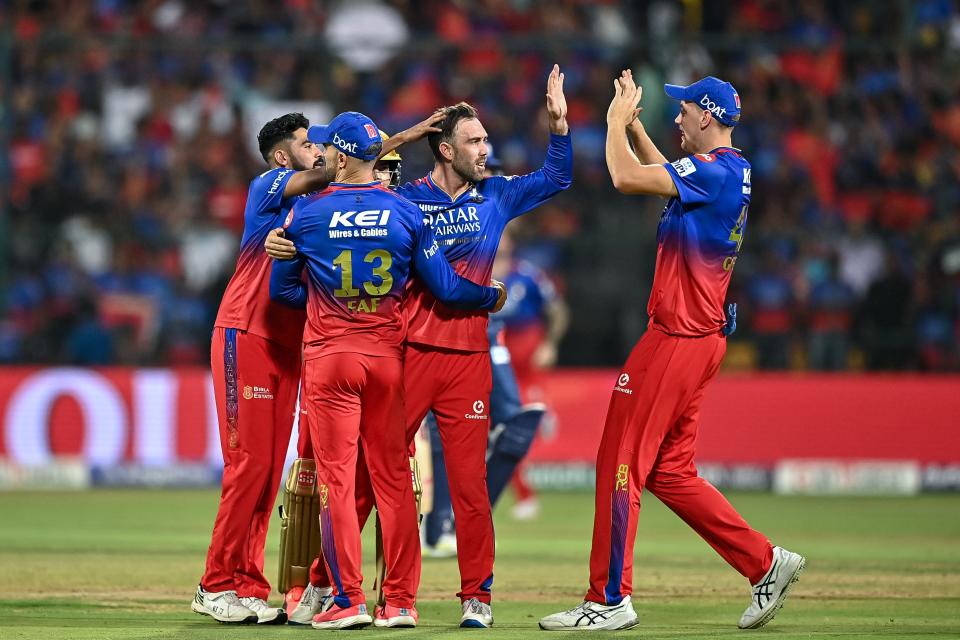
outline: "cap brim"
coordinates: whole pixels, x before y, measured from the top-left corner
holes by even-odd
[[[664,90],[666,95],[676,100],[682,101],[687,99],[687,91],[688,87],[679,85],[669,84],[664,84]]]
[[[324,125],[313,125],[308,128],[307,135],[307,139],[314,144],[325,144],[329,142],[328,131],[328,126]]]

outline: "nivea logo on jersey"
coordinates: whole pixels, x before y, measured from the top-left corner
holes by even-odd
[[[709,95],[704,94],[699,103],[704,109],[711,112],[716,116],[722,118],[725,116],[726,109],[724,107],[720,107],[716,102],[710,100]]]
[[[329,224],[329,228],[344,227],[370,227],[386,225],[389,219],[390,214],[390,210],[367,210],[363,211],[335,211]]]
[[[285,176],[293,171],[292,170],[286,169],[278,172],[270,188],[267,193],[270,194],[274,194],[278,192]]]
[[[357,154],[357,142],[349,142],[339,136],[338,132],[334,132],[332,143],[346,153]]]

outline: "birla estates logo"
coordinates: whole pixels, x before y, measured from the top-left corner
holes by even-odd
[[[270,400],[274,399],[273,393],[269,388],[265,387],[246,385],[243,390],[243,397],[245,400],[260,399],[265,399]]]
[[[626,388],[630,381],[630,375],[624,372],[620,375],[614,388],[614,390],[629,395],[633,395],[633,390]]]
[[[475,420],[486,420],[489,418],[485,414],[485,404],[482,400],[478,400],[473,403],[472,407],[473,413],[471,414],[469,413],[465,414],[465,418]]]

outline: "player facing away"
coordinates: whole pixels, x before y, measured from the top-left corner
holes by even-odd
[[[491,382],[486,312],[451,309],[414,279],[405,306],[405,318],[409,326],[404,354],[404,392],[406,400],[407,443],[411,443],[428,409],[434,412],[439,424],[457,526],[458,563],[461,577],[461,627],[488,627],[492,625],[491,592],[493,581],[494,541],[492,516],[486,484],[485,457],[490,424],[488,411]],[[441,109],[446,117],[436,124],[442,130],[427,136],[436,162],[429,175],[400,187],[397,192],[418,205],[435,234],[445,258],[458,273],[475,281],[488,282],[500,235],[508,221],[535,208],[571,185],[573,161],[562,75],[556,64],[547,78],[546,105],[550,134],[546,162],[541,169],[523,176],[484,178],[487,135],[473,106],[463,103]],[[369,486],[358,486],[358,517],[363,524],[374,506]],[[289,256],[297,248],[285,238],[268,239],[269,254],[275,257]]]
[[[290,113],[268,122],[258,134],[259,150],[270,168],[251,182],[246,203],[242,241],[236,268],[223,296],[212,337],[211,362],[224,467],[221,496],[203,575],[191,608],[222,622],[285,623],[285,611],[267,605],[271,585],[263,574],[265,540],[290,435],[300,373],[300,347],[305,315],[301,312],[270,301],[268,291],[270,262],[262,246],[268,231],[282,222],[297,197],[325,186],[330,180],[320,149],[307,139],[308,120],[302,114]]]
[[[681,148],[690,155],[669,164],[637,120],[641,88],[636,86],[629,70],[614,81],[616,91],[607,114],[606,160],[615,188],[623,193],[661,195],[669,198],[659,222],[655,277],[648,306],[649,327],[630,354],[613,390],[597,458],[595,515],[590,564],[590,585],[583,602],[570,610],[541,618],[540,627],[545,630],[626,629],[639,623],[631,601],[633,554],[642,491],[645,487],[685,521],[752,584],[752,600],[739,621],[740,628],[758,628],[772,619],[805,565],[804,557],[771,545],[766,537],[750,527],[723,495],[697,474],[694,453],[701,401],[720,365],[732,319],[725,318],[723,303],[745,229],[751,193],[750,165],[732,144],[732,131],[740,116],[740,99],[731,84],[709,76],[689,86],[664,85],[667,95],[681,103],[675,122],[681,131]]]
[[[362,627],[373,621],[379,626],[416,626],[415,598],[420,574],[420,547],[405,433],[402,348],[406,330],[401,308],[412,269],[445,304],[472,309],[497,309],[505,299],[505,288],[480,286],[454,273],[417,207],[384,187],[373,175],[382,140],[374,123],[361,113],[349,112],[338,115],[328,126],[310,128],[309,139],[326,146],[325,159],[337,169],[337,180],[322,192],[297,204],[286,218],[285,234],[300,249],[293,260],[274,262],[270,283],[271,298],[308,311],[304,338],[303,395],[317,468],[324,563],[335,590],[334,605],[313,618],[314,629]],[[386,604],[375,612],[375,622],[368,613],[362,586],[360,536],[354,485],[361,445],[381,521],[387,573],[382,587]],[[308,281],[300,281],[305,268]]]

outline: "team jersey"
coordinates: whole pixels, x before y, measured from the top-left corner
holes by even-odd
[[[333,183],[325,190],[296,204],[285,221],[286,236],[297,245],[297,255],[293,260],[274,261],[270,282],[270,295],[274,300],[307,309],[307,322],[304,338],[304,358],[309,359],[333,353],[348,352],[379,356],[400,356],[406,332],[402,309],[412,269],[437,296],[447,304],[469,308],[493,308],[498,298],[498,289],[478,285],[456,275],[445,259],[433,234],[416,205],[374,182],[360,185]],[[300,279],[305,267],[306,284]]]
[[[434,183],[430,174],[398,189],[399,193],[419,206],[427,223],[431,225],[444,254],[457,273],[475,282],[488,282],[491,276],[493,262],[504,227],[512,219],[538,206],[571,184],[573,162],[571,141],[569,135],[551,135],[545,163],[541,169],[523,176],[493,176],[481,180],[454,200]],[[407,311],[409,342],[466,351],[486,351],[489,347],[486,312],[451,309],[440,302],[418,282],[413,281]]]
[[[524,260],[516,260],[512,262],[510,271],[504,276],[503,282],[507,289],[508,296],[503,308],[490,318],[503,322],[506,327],[516,329],[540,323],[544,320],[546,306],[557,296],[552,282],[542,270],[533,264]]]
[[[224,293],[215,322],[215,327],[240,329],[286,346],[297,348],[301,345],[305,316],[304,312],[274,302],[269,298],[268,284],[271,262],[264,249],[264,241],[270,230],[279,226],[293,205],[300,197],[284,198],[283,194],[288,181],[295,173],[293,169],[275,168],[262,173],[250,182],[244,216],[244,230],[235,272],[231,278]]]
[[[751,188],[749,164],[737,149],[722,147],[705,154],[695,154],[664,165],[674,182],[679,195],[669,200],[661,216],[658,231],[658,247],[654,281],[648,305],[651,326],[678,336],[702,336],[720,331],[726,323],[723,304],[746,227]]]

